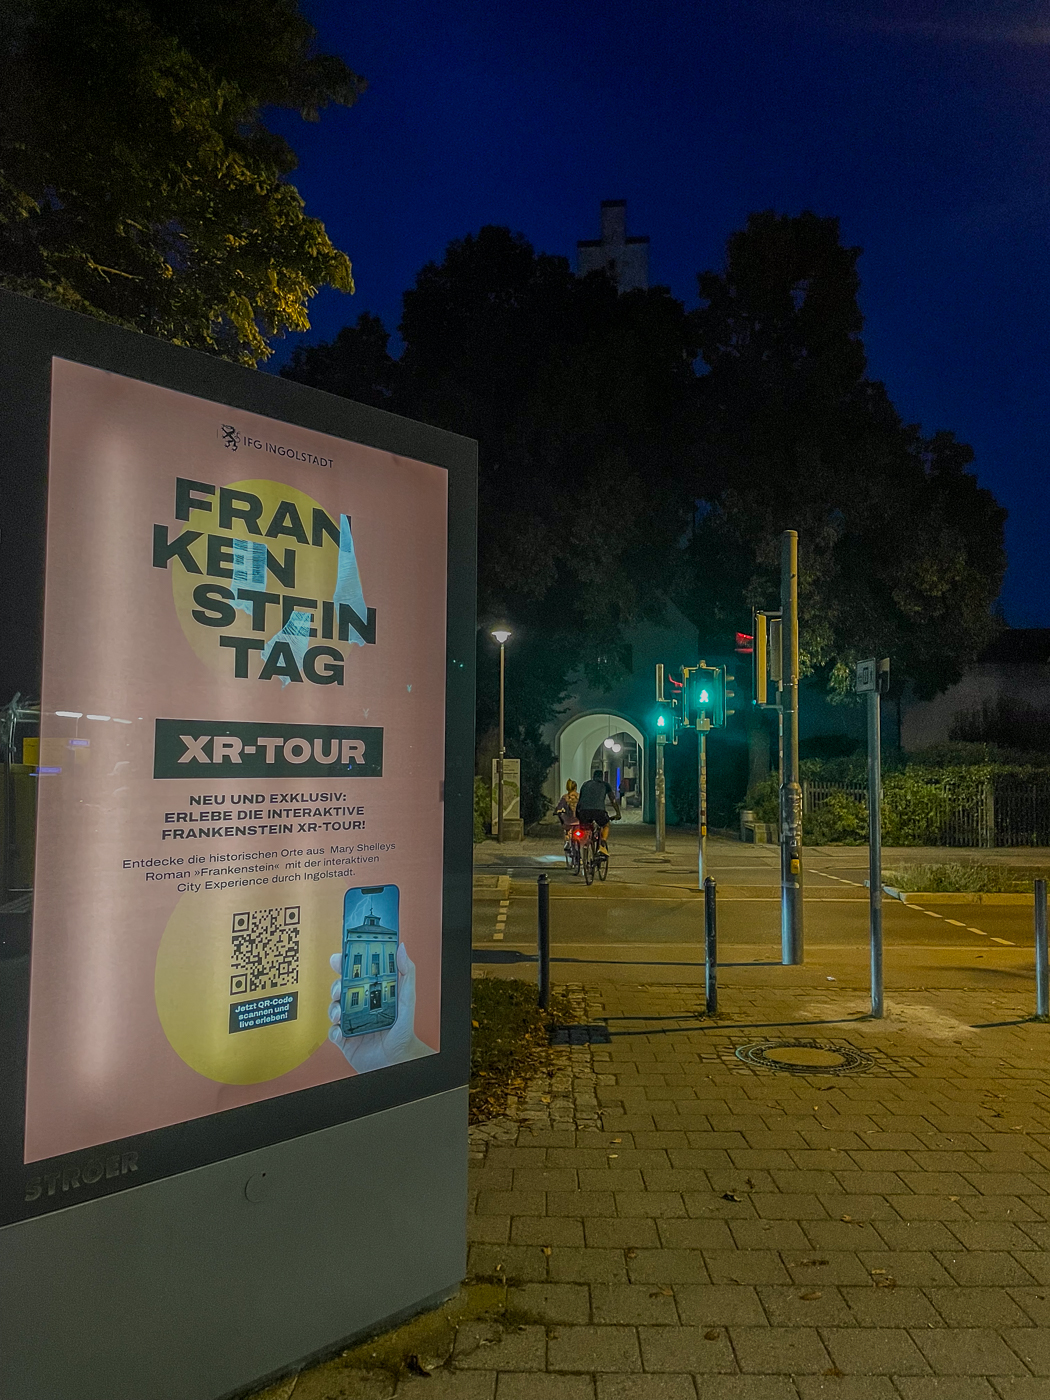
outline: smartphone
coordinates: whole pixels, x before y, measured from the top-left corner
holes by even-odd
[[[384,1030],[393,1025],[397,1014],[397,955],[399,940],[399,889],[395,884],[350,888],[344,896],[341,983],[341,1030],[344,1037]]]

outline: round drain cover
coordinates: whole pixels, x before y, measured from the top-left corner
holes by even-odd
[[[770,1047],[765,1053],[765,1058],[780,1064],[796,1067],[842,1067],[845,1062],[840,1051],[802,1045]]]
[[[736,1058],[757,1067],[799,1074],[841,1074],[861,1072],[871,1067],[872,1060],[870,1056],[850,1045],[829,1043],[812,1040],[768,1041],[736,1048]]]

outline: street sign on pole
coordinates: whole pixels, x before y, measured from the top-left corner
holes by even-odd
[[[874,657],[856,662],[856,683],[855,688],[857,693],[873,693],[876,689],[876,662]]]

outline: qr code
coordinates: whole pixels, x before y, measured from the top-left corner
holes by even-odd
[[[231,995],[283,988],[297,984],[299,971],[299,950],[300,906],[273,908],[235,914],[232,922]]]

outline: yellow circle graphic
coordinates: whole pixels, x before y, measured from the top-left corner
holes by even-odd
[[[276,1079],[300,1065],[323,1044],[330,1028],[328,1013],[333,975],[329,958],[340,949],[341,890],[313,886],[305,902],[301,882],[282,885],[183,895],[169,919],[158,952],[155,975],[155,998],[160,1021],[173,1050],[197,1073],[223,1084],[254,1084]]]
[[[189,525],[178,524],[178,530],[193,529],[206,535],[191,544],[191,553],[203,573],[192,573],[178,563],[170,568],[175,609],[184,633],[196,653],[209,667],[230,674],[232,653],[219,647],[219,637],[248,637],[267,640],[280,632],[285,613],[280,603],[257,600],[255,615],[251,603],[235,597],[243,587],[281,598],[292,595],[317,604],[333,599],[338,575],[339,547],[332,535],[317,525],[316,511],[338,531],[340,518],[323,511],[316,501],[305,493],[275,480],[252,479],[233,483],[209,501],[213,511],[207,516],[194,512]],[[220,628],[207,622],[224,603],[235,608],[234,621]],[[323,643],[345,654],[353,648],[326,638]],[[320,642],[320,613],[301,605],[305,611],[314,611],[314,625]],[[258,615],[263,630],[252,626]]]

